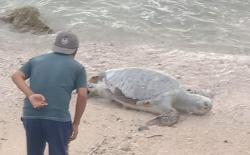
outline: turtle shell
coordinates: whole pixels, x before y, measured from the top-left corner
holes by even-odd
[[[138,100],[146,100],[151,99],[163,93],[175,91],[175,90],[180,88],[180,85],[178,81],[174,78],[169,75],[165,74],[155,71],[146,69],[136,68],[125,68],[123,69],[117,69],[107,70],[105,73],[104,79],[103,79],[106,85],[107,89],[108,89],[113,93],[118,89],[125,97]]]

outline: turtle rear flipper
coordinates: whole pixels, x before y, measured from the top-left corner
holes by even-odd
[[[170,111],[162,114],[150,120],[145,124],[148,126],[158,125],[161,126],[171,126],[177,123],[179,119],[179,115],[178,111],[174,110],[176,109],[171,109]]]

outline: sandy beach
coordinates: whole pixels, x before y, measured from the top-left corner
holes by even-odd
[[[154,48],[149,45],[139,45],[127,46],[120,43],[85,42],[81,44],[81,48],[76,58],[86,67],[89,77],[107,69],[125,67],[143,67],[158,70],[172,75],[178,79],[185,87],[193,89],[206,91],[213,99],[214,106],[211,112],[204,116],[182,115],[179,122],[172,127],[165,127],[153,126],[148,130],[138,131],[138,127],[154,116],[148,113],[125,109],[119,105],[100,98],[92,98],[88,100],[88,104],[82,120],[78,137],[76,140],[70,143],[70,155],[182,155],[250,155],[250,97],[249,93],[250,89],[250,56],[223,54],[216,54],[204,52],[200,52],[169,50],[158,48]],[[45,53],[47,50],[36,51],[36,49],[27,50],[4,48],[3,45],[0,51],[0,101],[1,105],[0,112],[0,155],[25,155],[26,151],[24,130],[20,118],[22,110],[22,102],[24,95],[20,93],[11,81],[10,75],[31,57]],[[73,96],[71,109],[73,115],[74,100]]]

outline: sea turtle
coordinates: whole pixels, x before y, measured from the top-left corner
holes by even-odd
[[[198,115],[202,115],[210,111],[212,107],[212,102],[210,98],[197,94],[193,94],[183,88],[177,80],[169,75],[152,70],[140,68],[122,68],[120,69],[114,69],[108,70],[96,76],[91,77],[89,81],[88,90],[90,96],[97,95],[109,99],[113,100],[121,104],[126,107],[133,109],[149,112],[158,115],[158,116],[147,122],[146,125],[151,125],[170,126],[178,122],[179,116],[179,112],[183,112],[190,113]]]

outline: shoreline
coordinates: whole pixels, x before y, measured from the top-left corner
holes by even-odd
[[[246,155],[250,154],[250,150],[248,145],[250,142],[250,105],[248,104],[250,99],[248,92],[250,91],[250,56],[197,52],[188,52],[175,50],[169,51],[166,49],[155,49],[148,45],[126,46],[115,44],[89,42],[82,44],[79,52],[76,58],[85,66],[89,77],[106,69],[125,67],[144,67],[161,71],[170,74],[176,78],[186,87],[198,90],[207,90],[213,93],[214,106],[211,112],[204,116],[182,115],[180,121],[172,127],[166,127],[152,126],[149,130],[138,132],[138,127],[154,116],[144,112],[125,109],[114,103],[110,103],[103,99],[97,98],[89,99],[86,111],[82,119],[78,138],[70,144],[70,155],[96,155],[100,154],[107,155],[115,154],[124,155],[162,155],[166,154],[175,155],[198,155],[202,154],[207,155],[212,155],[216,154],[225,155],[233,155],[235,154]],[[12,83],[10,77],[11,73],[17,69],[23,62],[27,61],[30,57],[44,53],[42,50],[34,52],[34,49],[26,52],[22,51],[15,51],[20,48],[12,49],[0,49],[0,92],[1,96],[0,101],[2,105],[0,113],[0,154],[16,154],[25,155],[25,137],[23,128],[20,119],[22,108],[22,102],[23,96]],[[74,106],[74,101],[75,97],[73,97],[71,108]]]

